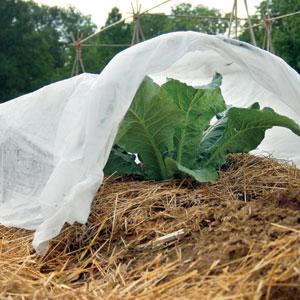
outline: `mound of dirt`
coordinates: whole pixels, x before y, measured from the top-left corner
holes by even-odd
[[[43,257],[38,257],[31,247],[32,233],[27,231],[0,227],[0,299],[7,299],[225,299],[300,299],[300,170],[283,162],[278,162],[268,158],[260,158],[249,155],[231,155],[217,182],[208,184],[197,184],[189,180],[158,182],[143,182],[128,178],[107,178],[95,198],[88,224],[66,226],[61,234],[51,242],[50,251]]]

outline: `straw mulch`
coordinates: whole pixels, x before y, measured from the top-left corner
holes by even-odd
[[[220,179],[214,184],[196,184],[191,181],[148,182],[136,181],[131,178],[110,178],[106,180],[94,200],[89,222],[84,225],[66,226],[61,234],[51,242],[50,249],[44,257],[38,257],[31,247],[32,233],[22,230],[0,227],[0,299],[224,299],[300,299],[300,170],[281,162],[249,155],[235,155],[229,157],[229,162],[220,172]]]

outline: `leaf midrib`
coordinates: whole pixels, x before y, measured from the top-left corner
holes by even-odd
[[[177,160],[179,164],[181,164],[183,152],[182,154],[183,144],[183,142],[185,139],[187,128],[187,124],[189,117],[190,112],[197,95],[198,92],[197,91],[193,98],[186,113],[186,115],[184,125],[184,129],[182,129],[182,137],[179,142],[178,150],[177,155]]]
[[[153,149],[155,156],[157,160],[161,175],[162,178],[166,180],[167,176],[165,165],[161,155],[160,151],[156,145],[156,143],[151,134],[148,130],[147,127],[143,121],[143,119],[139,117],[139,116],[136,112],[131,109],[127,110],[133,115],[140,124],[146,134],[145,136],[147,137],[150,142],[151,146]]]

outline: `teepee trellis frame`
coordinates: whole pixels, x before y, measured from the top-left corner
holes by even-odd
[[[263,48],[268,51],[274,53],[274,50],[272,40],[272,20],[269,18],[265,18],[264,20],[265,28],[264,43]]]
[[[82,39],[82,34],[77,34],[77,38],[76,40],[73,32],[71,35],[71,36],[73,43],[73,44],[75,51],[75,56],[71,73],[71,77],[77,75],[82,72],[85,72],[85,69],[82,57],[82,52],[80,40]],[[80,70],[81,68],[81,72]]]
[[[235,39],[238,39],[238,30],[239,22],[240,18],[238,18],[238,0],[234,0],[233,2],[233,6],[232,11],[230,17],[228,33],[228,37],[231,37],[232,27],[233,29],[233,24],[235,25],[234,28],[235,31],[234,34]],[[244,0],[244,5],[246,12],[247,16],[248,26],[250,33],[251,39],[251,43],[255,46],[257,45],[255,36],[252,24],[252,21],[249,13],[248,4],[247,0]]]
[[[133,45],[145,40],[145,37],[141,26],[140,19],[141,6],[137,0],[136,3],[136,7],[135,9],[132,2],[131,4],[132,8],[133,22],[133,33],[132,38],[131,45]]]
[[[274,50],[272,42],[272,21],[270,15],[270,0],[267,0],[267,8],[266,17],[264,18],[265,32],[264,39],[264,43],[263,48],[268,51],[274,53]]]

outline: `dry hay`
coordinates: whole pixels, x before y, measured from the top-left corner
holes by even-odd
[[[300,299],[300,171],[294,167],[266,158],[259,158],[248,155],[229,156],[229,163],[220,173],[220,178],[215,184],[196,184],[188,180],[163,182],[142,182],[127,178],[107,178],[94,201],[88,224],[82,225],[66,226],[61,234],[51,242],[51,248],[45,257],[37,257],[31,246],[32,234],[28,231],[0,227],[0,299],[221,299]]]

